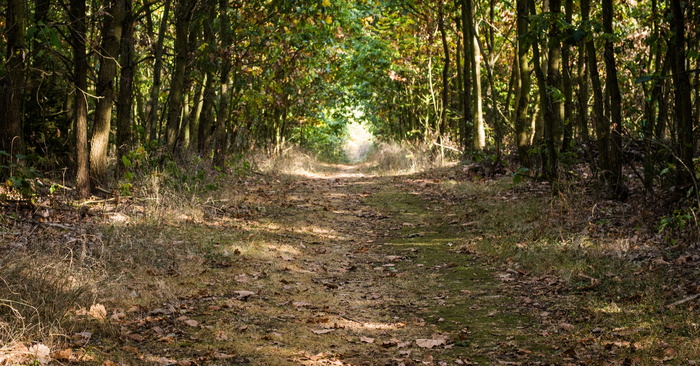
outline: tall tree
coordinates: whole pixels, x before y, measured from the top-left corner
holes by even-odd
[[[447,112],[449,105],[450,81],[450,50],[447,38],[447,32],[445,28],[444,4],[440,4],[440,7],[438,11],[438,26],[441,37],[441,39],[443,50],[443,63],[442,80],[441,105],[439,122],[437,132],[438,143],[442,146],[443,140],[442,142],[443,135],[446,131],[447,127]]]
[[[472,0],[461,0],[461,21],[463,33],[463,45],[464,54],[463,75],[464,81],[463,85],[464,89],[463,96],[463,115],[460,139],[465,152],[472,148],[473,142],[473,128],[472,130],[474,116],[472,106],[472,91],[473,87],[472,83],[477,82],[473,79],[472,70],[472,66],[474,62],[474,38],[472,34],[473,24],[473,7]]]
[[[608,176],[606,180],[613,193],[617,198],[624,199],[627,195],[627,190],[622,180],[622,124],[621,105],[622,101],[617,74],[617,69],[615,59],[614,46],[612,40],[614,36],[612,23],[614,10],[612,0],[602,0],[603,30],[606,34],[604,48],[604,53],[606,76],[606,93],[609,99],[608,110],[610,114],[610,120],[609,125],[611,130],[611,138],[609,144],[609,155],[610,159]]]
[[[112,110],[115,98],[115,78],[117,74],[117,61],[119,54],[124,20],[126,13],[126,0],[112,0],[108,3],[109,8],[104,17],[101,35],[102,40],[99,52],[101,58],[96,87],[97,103],[95,109],[93,131],[91,140],[90,161],[90,170],[91,178],[97,183],[103,183],[107,175],[108,167],[107,154],[108,152]]]
[[[609,127],[609,122],[605,120],[604,111],[603,89],[601,84],[599,71],[597,63],[596,50],[591,29],[587,29],[589,33],[586,37],[586,42],[587,66],[591,83],[591,87],[593,94],[593,107],[592,111],[599,153],[597,168],[592,170],[597,172],[604,171],[608,171],[610,166],[608,153]],[[590,23],[590,0],[581,0],[581,11],[582,23],[586,25]]]
[[[559,27],[561,10],[561,0],[550,0],[550,5],[551,19],[549,19],[549,37],[547,62],[548,62],[546,83],[545,87],[546,91],[540,94],[545,98],[544,125],[545,149],[543,163],[543,171],[546,178],[553,179],[557,179],[558,157],[557,142],[558,130],[562,125],[563,103],[561,96],[561,44]]]
[[[168,113],[166,128],[166,140],[168,148],[172,153],[175,149],[175,147],[179,133],[183,106],[185,81],[185,72],[188,60],[188,49],[189,31],[193,13],[197,0],[178,0],[175,12],[175,64],[170,83],[170,87]]]
[[[25,61],[27,57],[27,53],[25,36],[26,32],[27,2],[23,0],[7,0],[5,35],[7,41],[6,50],[5,70],[0,72],[0,119],[2,123],[0,127],[0,149],[13,156],[23,149],[21,106],[23,86],[25,81]]]
[[[90,190],[89,167],[88,132],[87,123],[88,114],[87,91],[87,80],[88,66],[86,52],[86,34],[87,26],[85,22],[86,10],[85,0],[70,0],[70,6],[69,13],[71,40],[73,51],[73,81],[75,89],[74,96],[75,99],[73,113],[73,117],[76,128],[75,137],[77,162],[76,173],[76,185],[78,192],[81,197],[89,196]]]
[[[125,155],[130,149],[132,134],[133,97],[135,65],[134,54],[134,31],[135,23],[132,0],[125,0],[125,13],[123,29],[120,47],[121,48],[120,59],[121,71],[119,81],[119,91],[117,103],[116,118],[117,131],[116,138],[118,157]],[[123,160],[119,157],[118,164],[123,169]]]
[[[679,170],[679,182],[683,183],[690,182],[695,174],[693,162],[694,144],[694,121],[692,113],[692,106],[690,82],[686,66],[686,38],[684,6],[680,0],[670,0],[672,20],[671,26],[673,35],[670,49],[672,76],[674,87],[675,106],[674,110],[675,114],[677,139],[677,153],[684,167]]]
[[[529,129],[530,125],[529,114],[529,107],[531,84],[531,72],[529,53],[531,42],[527,36],[529,29],[529,13],[530,6],[527,0],[517,0],[517,18],[516,22],[517,26],[517,69],[519,73],[517,76],[518,86],[516,96],[515,121],[515,137],[518,154],[521,164],[527,167],[531,167],[529,152],[530,136]]]
[[[158,30],[156,41],[152,50],[154,60],[152,74],[153,79],[150,90],[150,95],[148,103],[148,116],[145,124],[150,139],[155,140],[159,138],[157,130],[160,124],[159,111],[159,100],[162,82],[163,56],[165,35],[168,25],[169,16],[171,5],[171,0],[165,0],[163,6],[163,15]],[[153,12],[148,11],[147,16],[151,37],[153,37],[153,19],[152,21]]]
[[[228,14],[229,8],[227,0],[219,0],[219,14],[221,27],[220,30],[220,46],[221,54],[225,56],[221,60],[219,80],[219,103],[216,118],[216,124],[214,141],[215,146],[213,165],[223,169],[225,161],[227,140],[227,124],[229,104],[229,79],[232,66],[229,50],[232,41],[229,26],[229,18]]]

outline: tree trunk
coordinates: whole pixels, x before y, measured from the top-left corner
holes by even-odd
[[[577,69],[578,92],[577,97],[577,103],[578,137],[582,140],[588,142],[590,135],[588,125],[589,108],[588,107],[589,92],[588,75],[588,69],[586,66],[586,43],[582,41],[578,46],[579,55]]]
[[[27,5],[25,0],[7,0],[7,15],[5,28],[6,48],[5,72],[0,74],[0,149],[10,154],[12,160],[17,153],[23,152],[22,123],[21,111],[22,101],[22,92],[24,88],[25,71],[25,60],[27,56],[26,42],[25,38],[26,28]]]
[[[621,96],[617,74],[614,50],[614,46],[610,37],[606,37],[604,48],[604,54],[606,73],[606,92],[610,99],[609,103],[611,136],[610,145],[610,175],[607,183],[615,197],[619,199],[627,199],[628,191],[622,179],[622,133]],[[613,36],[613,29],[612,22],[614,10],[612,0],[602,0],[603,28],[604,32],[609,36]]]
[[[146,123],[149,140],[159,140],[158,132],[160,123],[159,112],[159,98],[161,86],[161,77],[163,65],[163,54],[165,33],[168,25],[168,18],[171,5],[171,0],[165,0],[164,7],[163,17],[160,24],[157,39],[153,53],[154,58],[153,73],[153,80],[150,91],[150,99],[148,103],[148,118]],[[149,11],[149,20],[152,14]]]
[[[483,115],[483,100],[481,80],[481,54],[479,45],[476,39],[477,39],[478,35],[472,21],[473,46],[472,47],[473,51],[472,60],[472,84],[474,88],[473,95],[475,105],[474,116],[474,130],[473,134],[474,138],[474,150],[482,150],[486,147],[485,126]]]
[[[563,98],[564,96],[563,107],[564,112],[563,119],[563,129],[561,149],[562,152],[567,151],[570,147],[573,138],[574,114],[573,91],[571,67],[571,46],[568,42],[564,42],[561,49],[562,63],[562,76]],[[564,5],[565,9],[565,20],[568,24],[572,24],[573,12],[573,0],[566,0]]]
[[[692,111],[691,91],[689,77],[686,68],[685,18],[683,5],[680,0],[670,0],[672,17],[672,21],[671,25],[673,37],[670,43],[672,49],[671,58],[672,77],[674,85],[675,106],[674,110],[675,114],[677,141],[677,152],[681,161],[684,166],[679,169],[678,182],[682,184],[692,182],[695,174],[693,162],[694,147],[693,128],[694,123]]]
[[[123,162],[121,157],[127,154],[131,147],[132,138],[133,90],[133,81],[135,68],[134,53],[134,28],[135,24],[133,15],[132,0],[125,0],[125,14],[121,43],[121,53],[120,58],[121,70],[119,82],[119,92],[117,104],[116,117],[117,132],[116,139],[118,156],[117,163],[120,171],[124,169]]]
[[[530,42],[527,41],[525,36],[529,30],[528,20],[530,15],[528,0],[517,0],[517,51],[518,87],[515,116],[515,125],[516,143],[521,164],[526,167],[531,168],[531,162],[529,154],[530,135],[529,101],[531,86],[531,72],[529,56]]]
[[[119,55],[123,23],[125,15],[125,0],[113,0],[110,4],[109,11],[105,16],[102,31],[102,43],[100,49],[101,58],[95,93],[99,97],[95,110],[93,133],[91,141],[90,160],[90,170],[91,178],[98,184],[102,183],[106,177],[108,164],[107,157],[111,127],[111,116],[115,96],[114,81],[117,74],[117,65],[116,61]]]
[[[207,64],[205,67],[205,77],[203,95],[202,110],[197,132],[197,148],[200,156],[208,156],[212,146],[211,138],[214,126],[214,117],[213,104],[215,97],[214,74],[213,65]],[[216,37],[211,22],[204,22],[203,27],[204,41],[212,47],[216,45]],[[215,10],[209,8],[214,6],[209,3],[204,3],[205,11],[213,12]]]
[[[450,60],[450,55],[449,44],[448,44],[444,20],[443,8],[441,6],[439,12],[438,26],[441,38],[443,49],[444,59],[442,77],[443,84],[442,87],[441,101],[440,119],[437,130],[437,142],[442,146],[443,142],[442,139],[442,135],[446,133],[447,127],[447,112],[449,104],[449,98],[450,80],[449,76]],[[441,146],[441,153],[443,148]]]
[[[88,136],[87,125],[87,76],[88,66],[86,52],[86,25],[85,21],[86,9],[85,0],[71,0],[69,12],[71,40],[73,51],[73,61],[74,71],[73,80],[75,88],[74,96],[75,100],[73,113],[74,113],[76,153],[77,157],[76,186],[79,196],[83,198],[87,197],[90,193],[89,164]]]
[[[166,142],[169,151],[174,153],[179,132],[185,89],[185,72],[188,60],[188,51],[189,29],[196,0],[179,0],[175,12],[175,44],[174,48],[175,54],[175,64],[171,79],[169,98],[168,115],[166,127]]]
[[[558,170],[557,143],[558,132],[562,124],[563,104],[560,94],[562,89],[561,84],[561,47],[559,27],[556,20],[561,12],[561,0],[550,0],[550,10],[554,19],[551,20],[549,31],[548,60],[546,86],[546,92],[540,95],[546,98],[546,104],[544,114],[544,125],[545,151],[543,165],[543,171],[546,178],[551,179],[556,179]]]
[[[473,118],[472,105],[472,69],[474,50],[474,38],[471,32],[471,27],[473,16],[473,9],[472,0],[461,0],[461,10],[463,35],[464,51],[464,56],[463,75],[464,81],[463,98],[462,102],[464,111],[461,128],[461,141],[464,152],[471,148],[473,136],[472,131]]]
[[[219,84],[220,89],[219,96],[219,103],[216,115],[216,123],[214,143],[215,143],[215,148],[213,160],[213,165],[223,169],[226,157],[227,133],[227,124],[229,104],[229,79],[231,68],[231,57],[223,57],[221,61]],[[230,33],[228,27],[222,26],[220,32],[221,49],[228,54],[228,49],[232,42]],[[219,7],[220,24],[225,25],[229,23],[228,10],[228,4],[227,0],[219,0]]]
[[[597,169],[592,169],[597,172],[602,171],[609,171],[610,166],[608,154],[609,124],[604,115],[604,110],[603,91],[597,64],[595,44],[591,38],[586,42],[587,66],[589,72],[593,94],[593,116],[599,154]],[[582,23],[586,24],[590,18],[590,0],[581,0]]]

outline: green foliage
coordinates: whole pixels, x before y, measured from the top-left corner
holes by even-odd
[[[14,158],[4,150],[0,150],[0,160],[4,163],[0,165],[0,176],[5,178],[5,186],[11,190],[20,194],[22,198],[27,199],[31,198],[37,194],[36,180],[43,176],[34,166],[31,158],[22,154],[16,154]],[[2,198],[7,200],[7,195],[4,194]]]
[[[657,227],[659,233],[664,232],[667,228],[676,229],[683,229],[690,224],[694,222],[697,224],[694,210],[690,209],[688,210],[676,210],[669,216],[662,218],[659,223]]]

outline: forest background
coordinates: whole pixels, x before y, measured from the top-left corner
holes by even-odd
[[[207,1],[189,0],[141,2],[128,0],[100,2],[35,0],[4,0],[0,78],[2,174],[11,186],[30,193],[38,173],[56,172],[75,185],[80,196],[86,197],[94,187],[129,189],[132,167],[196,156],[223,171],[232,157],[257,149],[279,154],[288,144],[298,144],[332,158],[341,158],[340,144],[348,122],[358,119],[369,125],[379,140],[419,143],[441,156],[448,150],[466,159],[488,159],[490,164],[503,165],[512,155],[511,171],[523,176],[554,181],[570,177],[571,165],[585,161],[605,197],[627,198],[629,179],[640,179],[646,191],[674,186],[680,200],[698,201],[697,125],[700,114],[698,56],[700,14],[694,1],[605,1],[591,5],[589,1],[350,1]],[[623,167],[633,168],[634,177],[622,172]]]

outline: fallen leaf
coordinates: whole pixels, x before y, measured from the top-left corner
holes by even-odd
[[[238,282],[245,283],[249,282],[248,276],[245,274],[239,274],[241,275],[236,275],[234,278],[234,280]]]
[[[126,318],[126,314],[123,312],[117,312],[115,311],[110,318],[114,321],[119,321],[125,318]]]
[[[368,343],[374,343],[375,339],[373,338],[362,336],[361,335],[360,340],[361,342]]]
[[[101,304],[96,304],[91,306],[89,312],[88,310],[88,315],[98,320],[105,320],[107,317],[107,312],[105,307]]]
[[[73,352],[73,350],[69,348],[62,350],[56,352],[51,355],[51,357],[57,360],[70,360],[72,356]]]
[[[312,330],[313,333],[318,334],[324,334],[329,333],[334,331],[336,329],[320,329],[316,330]]]
[[[225,331],[221,330],[215,333],[215,338],[220,341],[224,341],[229,339],[227,334]]]
[[[147,339],[143,336],[139,334],[134,334],[136,333],[127,335],[127,337],[137,342],[142,342]]]
[[[416,345],[422,348],[427,348],[431,349],[432,348],[443,345],[446,345],[446,340],[442,339],[416,339]]]
[[[199,324],[200,323],[195,320],[191,319],[187,319],[189,320],[185,320],[184,323],[185,324],[191,327],[197,327]]]
[[[51,361],[50,353],[50,348],[42,344],[36,344],[31,346],[28,350],[28,354],[33,357],[35,361],[42,365],[47,364]]]
[[[234,291],[234,293],[239,300],[245,300],[250,297],[256,295],[256,293],[251,291],[243,290],[239,290],[241,291]]]
[[[139,354],[139,350],[135,347],[126,345],[121,347],[122,350],[128,352],[138,355]]]
[[[220,360],[231,359],[235,357],[235,354],[227,354],[215,352],[213,356],[216,359]]]
[[[574,326],[572,324],[566,323],[561,323],[557,326],[561,329],[569,332],[574,330]]]

